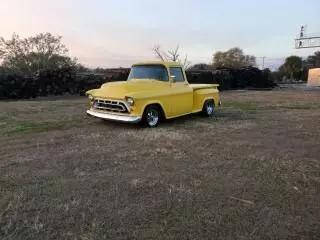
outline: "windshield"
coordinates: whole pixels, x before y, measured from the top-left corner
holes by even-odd
[[[149,79],[163,81],[168,81],[168,75],[167,71],[165,67],[161,65],[140,65],[138,66],[134,66],[132,67],[129,75],[128,80],[137,79]]]

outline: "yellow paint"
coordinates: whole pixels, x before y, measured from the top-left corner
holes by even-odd
[[[151,104],[159,104],[162,108],[166,118],[171,118],[201,111],[203,107],[204,102],[209,99],[213,99],[216,107],[220,101],[219,97],[218,84],[188,84],[185,72],[182,67],[182,71],[184,76],[185,82],[174,82],[174,79],[170,75],[168,82],[159,81],[150,79],[136,79],[128,81],[111,82],[104,84],[98,89],[94,89],[86,92],[86,95],[90,95],[94,98],[108,99],[125,100],[125,97],[130,97],[134,99],[134,105],[131,107],[129,115],[134,116],[142,116],[145,108]],[[167,70],[169,74],[169,67],[181,67],[180,64],[173,62],[145,62],[143,63],[134,64],[133,66],[144,65],[163,65]]]

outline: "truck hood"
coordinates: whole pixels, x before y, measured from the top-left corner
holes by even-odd
[[[119,99],[123,99],[127,96],[131,97],[135,97],[139,95],[144,92],[158,91],[158,92],[168,87],[170,82],[163,82],[155,80],[149,79],[134,79],[136,80],[125,81],[113,82],[107,83],[102,85],[101,88],[88,91],[87,94],[91,94],[93,97],[104,98]]]

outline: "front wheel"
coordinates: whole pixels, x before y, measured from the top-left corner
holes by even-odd
[[[202,112],[204,115],[210,117],[214,115],[215,109],[215,105],[213,100],[207,100],[204,104]]]
[[[160,116],[161,116],[160,112],[158,108],[154,106],[149,106],[145,109],[143,117],[143,124],[147,126],[148,127],[154,127],[158,126],[158,125],[160,121]]]

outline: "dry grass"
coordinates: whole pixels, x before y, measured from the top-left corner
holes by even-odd
[[[215,118],[208,119],[195,115],[168,121],[156,129],[143,129],[138,126],[106,122],[86,117],[84,113],[86,106],[85,98],[63,98],[22,101],[0,102],[0,239],[217,239],[320,239],[320,91],[308,91],[291,89],[264,92],[246,91],[223,92],[223,106],[217,113]]]

